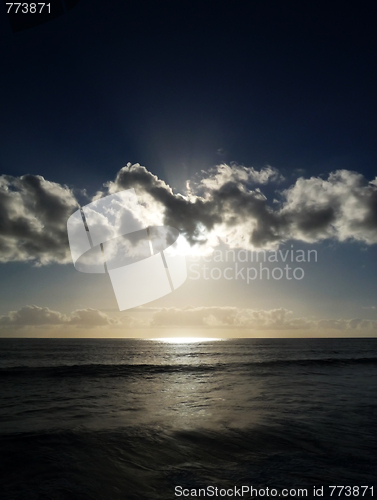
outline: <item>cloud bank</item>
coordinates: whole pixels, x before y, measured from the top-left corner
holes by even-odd
[[[11,327],[16,328],[25,327],[66,326],[89,327],[114,326],[120,323],[119,321],[110,317],[103,312],[90,308],[73,311],[69,316],[45,307],[44,308],[33,305],[28,305],[16,311],[11,311],[6,315],[0,316],[0,328],[7,328]]]
[[[155,312],[151,323],[152,326],[193,326],[216,327],[245,328],[254,330],[277,329],[287,329],[291,330],[312,328],[312,322],[302,318],[295,318],[292,312],[283,308],[270,310],[261,310],[243,309],[235,307],[199,307],[173,308],[164,308]]]
[[[167,331],[176,327],[193,330],[207,331],[223,329],[225,333],[231,331],[232,335],[241,337],[256,332],[278,332],[282,336],[297,332],[305,333],[310,337],[319,336],[325,332],[338,332],[338,335],[356,334],[375,335],[377,331],[377,320],[368,320],[359,318],[349,319],[315,319],[295,316],[292,311],[283,308],[268,310],[256,310],[245,308],[212,306],[208,307],[162,308],[138,308],[136,316],[129,315],[119,318],[114,318],[103,312],[93,309],[76,310],[69,314],[65,314],[46,308],[29,305],[0,317],[0,331],[8,333],[14,330],[27,329],[50,329],[52,334],[56,327],[96,329],[103,330],[103,336],[107,336],[112,329],[118,335],[126,337],[129,331],[141,328],[153,335],[153,331],[163,328]]]
[[[268,310],[255,310],[246,308],[228,307],[208,307],[164,308],[156,310],[150,324],[155,327],[170,326],[214,327],[252,330],[283,330],[287,331],[302,330],[309,330],[314,333],[325,330],[358,331],[367,330],[377,332],[377,320],[367,320],[359,318],[351,319],[316,319],[295,317],[292,311],[283,308]]]
[[[329,238],[340,242],[356,241],[368,244],[377,244],[377,178],[369,182],[361,173],[345,170],[337,170],[324,179],[317,177],[306,178],[300,177],[289,187],[282,188],[283,178],[276,169],[268,166],[259,170],[235,164],[222,164],[200,174],[196,179],[188,182],[185,193],[174,193],[170,186],[139,164],[129,164],[118,172],[114,181],[109,181],[95,198],[102,197],[125,189],[134,188],[140,201],[143,220],[147,225],[170,225],[180,230],[193,251],[206,254],[222,242],[233,248],[252,250],[277,248],[286,241],[318,242]],[[39,176],[26,175],[18,178],[7,176],[0,176],[0,262],[31,261],[40,264],[71,262],[66,231],[67,218],[79,207],[74,195],[70,188],[46,180]]]

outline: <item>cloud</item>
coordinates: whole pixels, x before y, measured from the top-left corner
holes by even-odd
[[[168,185],[139,164],[128,164],[118,172],[115,181],[106,184],[107,192],[98,193],[97,197],[133,187],[142,203],[144,220],[148,224],[165,224],[178,228],[191,245],[208,246],[212,247],[218,245],[221,239],[233,247],[250,248],[279,240],[278,227],[281,224],[279,218],[268,205],[267,199],[256,186],[282,180],[277,171],[269,166],[257,171],[255,169],[233,164],[230,166],[223,164],[202,173],[202,177],[195,182],[189,182],[186,195],[175,194]]]
[[[134,188],[141,204],[141,217],[146,225],[169,225],[179,229],[191,247],[190,251],[204,254],[211,251],[222,242],[231,248],[276,250],[280,244],[289,241],[319,242],[325,239],[340,241],[357,241],[369,244],[377,244],[377,178],[370,182],[359,173],[346,170],[339,170],[330,174],[325,180],[320,177],[305,178],[300,176],[289,188],[282,189],[283,178],[275,168],[267,166],[259,170],[235,164],[222,164],[199,174],[197,178],[187,182],[186,193],[174,193],[170,186],[139,164],[128,164],[117,173],[115,180],[105,184],[104,189],[96,194],[95,199],[126,189]],[[67,218],[79,207],[70,188],[46,180],[39,176],[26,175],[19,178],[0,176],[0,262],[31,261],[40,264],[71,262],[66,231]]]
[[[104,313],[98,310],[88,308],[74,311],[68,318],[68,325],[91,327],[116,325],[119,324],[119,321],[115,319],[110,317]]]
[[[68,217],[77,207],[77,203],[72,192],[68,187],[47,181],[42,176],[25,175],[19,178],[2,175],[0,179],[0,262],[19,261],[33,261],[38,264],[48,264],[53,262],[62,263],[71,262],[69,251],[66,224]]]
[[[156,327],[170,326],[209,327],[254,330],[284,330],[288,331],[301,330],[310,330],[314,336],[319,332],[326,330],[367,331],[377,332],[377,320],[353,319],[326,319],[318,320],[310,318],[295,317],[292,311],[283,308],[268,310],[256,310],[245,308],[212,306],[210,307],[162,308],[154,311],[150,325]]]
[[[221,164],[208,170],[208,172],[202,171],[203,177],[198,184],[197,189],[199,192],[201,187],[204,193],[211,191],[215,191],[219,189],[223,186],[229,183],[234,183],[242,185],[246,187],[249,186],[262,185],[274,181],[282,182],[285,179],[279,174],[278,170],[270,166],[266,166],[259,171],[251,167],[245,167],[245,166],[232,163],[231,165]]]
[[[300,240],[312,242],[328,238],[332,238],[339,241],[356,240],[371,244],[377,243],[377,180],[369,182],[359,173],[345,170],[340,170],[329,174],[327,181],[317,177],[307,179],[299,178],[293,186],[282,193],[285,198],[280,214],[288,224],[288,236]]]
[[[59,312],[51,310],[48,308],[43,308],[34,305],[30,306],[26,306],[16,311],[11,311],[6,315],[0,316],[0,326],[32,326],[65,324],[69,321],[67,317]]]
[[[314,325],[311,321],[301,318],[295,318],[292,312],[283,308],[270,310],[261,310],[243,309],[235,307],[197,307],[175,308],[174,307],[160,309],[154,313],[151,323],[152,326],[176,326],[221,327],[244,328],[257,330],[280,329],[287,329],[291,330],[312,328]]]
[[[148,332],[152,335],[154,330],[163,328],[188,327],[201,330],[222,329],[233,332],[236,337],[238,332],[243,336],[259,331],[272,332],[280,331],[282,336],[297,332],[315,337],[328,332],[339,332],[334,335],[371,334],[375,335],[377,331],[377,320],[367,320],[359,318],[349,319],[317,319],[301,317],[296,317],[293,312],[283,308],[268,310],[255,310],[247,308],[212,306],[207,307],[163,308],[137,308],[130,315],[114,318],[101,311],[93,309],[82,309],[66,314],[43,307],[29,305],[0,317],[0,332],[7,334],[12,331],[26,332],[30,329],[34,332],[49,330],[54,331],[59,331],[59,327],[63,327],[65,332],[77,332],[77,328],[94,329],[105,336],[111,331],[126,337],[129,331],[134,336],[136,331]]]
[[[148,223],[171,225],[179,229],[191,245],[213,248],[221,241],[233,248],[256,249],[276,249],[280,244],[290,240],[316,242],[331,238],[340,241],[352,240],[372,244],[377,243],[377,178],[369,183],[360,173],[342,170],[331,173],[326,180],[319,177],[298,178],[292,186],[283,190],[274,190],[280,200],[271,203],[262,191],[263,186],[273,185],[276,189],[283,180],[276,169],[268,166],[258,171],[250,167],[223,164],[203,173],[199,180],[188,183],[186,195],[174,194],[169,186],[142,166],[129,164],[120,170],[114,182],[109,182],[106,186],[109,193],[134,187],[143,204],[144,214]]]
[[[112,318],[100,311],[88,308],[74,311],[70,314],[66,315],[45,307],[44,308],[33,305],[28,305],[16,311],[11,311],[6,315],[0,316],[0,327],[26,327],[49,326],[68,326],[91,327],[95,327],[116,325],[120,322]]]

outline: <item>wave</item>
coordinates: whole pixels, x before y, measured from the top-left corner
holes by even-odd
[[[272,360],[247,362],[240,363],[234,362],[230,363],[198,364],[83,364],[48,366],[39,367],[27,366],[21,366],[4,368],[0,368],[0,377],[18,376],[37,377],[65,377],[69,376],[108,377],[122,377],[142,375],[144,376],[173,373],[208,372],[212,372],[228,370],[245,370],[254,368],[305,367],[310,367],[319,366],[328,367],[358,365],[372,365],[377,364],[377,357],[362,357],[358,358],[324,358]]]
[[[52,433],[22,433],[2,437],[0,455],[4,455],[4,465],[0,473],[2,484],[2,500],[55,498],[64,499],[101,500],[139,499],[163,500],[173,498],[175,485],[181,485],[186,488],[215,485],[221,488],[230,488],[234,485],[250,484],[259,488],[268,486],[278,488],[304,487],[312,489],[313,484],[329,485],[341,481],[354,485],[362,484],[371,485],[375,482],[374,448],[366,445],[362,434],[351,448],[348,440],[337,439],[332,434],[290,426],[268,426],[264,425],[242,430],[222,429],[216,430],[199,428],[189,429],[159,429],[153,426],[149,428],[135,426],[108,432],[68,431]]]

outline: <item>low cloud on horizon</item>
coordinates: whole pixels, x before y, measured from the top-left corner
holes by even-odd
[[[319,336],[327,332],[338,332],[343,335],[349,335],[354,332],[359,334],[372,335],[377,334],[377,320],[368,320],[359,318],[347,319],[319,319],[296,317],[293,312],[283,308],[267,310],[256,310],[245,308],[214,306],[200,307],[138,308],[123,317],[112,317],[105,313],[91,308],[76,310],[69,314],[34,305],[29,305],[0,316],[0,336],[12,336],[12,332],[16,332],[22,336],[22,332],[36,331],[47,328],[53,337],[54,329],[61,327],[69,329],[85,328],[89,330],[102,328],[104,337],[114,332],[119,336],[127,337],[127,332],[140,330],[153,332],[153,330],[164,328],[173,330],[178,327],[184,330],[189,329],[191,333],[196,329],[210,332],[214,330],[232,331],[242,333],[241,337],[247,333],[264,332],[268,336],[270,332],[292,333],[305,331],[308,337]]]
[[[23,307],[16,311],[10,311],[8,314],[0,316],[0,329],[5,328],[13,328],[51,326],[58,326],[93,327],[117,325],[119,321],[110,317],[106,314],[98,310],[90,308],[76,310],[69,314],[64,314],[60,312],[52,310],[46,307],[41,307],[34,305],[29,305]]]

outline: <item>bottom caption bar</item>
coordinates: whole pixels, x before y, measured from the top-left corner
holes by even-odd
[[[312,498],[316,497],[320,498],[341,497],[354,497],[374,498],[374,487],[365,485],[357,486],[338,485],[334,486],[314,486],[307,488],[284,488],[282,489],[270,487],[259,488],[248,485],[238,486],[233,486],[229,488],[221,488],[213,485],[202,488],[189,488],[181,486],[175,486],[174,493],[175,497],[189,497],[193,498],[204,497],[241,497],[256,498],[271,497],[294,498]]]

